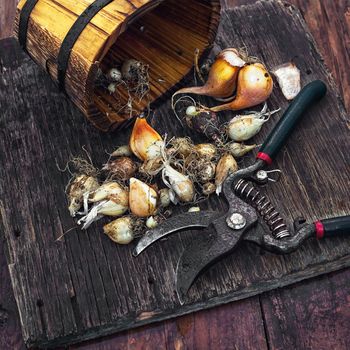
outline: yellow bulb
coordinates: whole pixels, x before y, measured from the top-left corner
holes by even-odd
[[[271,93],[273,88],[273,80],[265,67],[260,63],[253,63],[255,64],[246,65],[239,71],[237,85],[237,90],[235,99],[228,103],[210,109],[211,111],[216,112],[227,110],[239,110],[252,107],[264,102],[267,100]]]
[[[237,76],[241,68],[244,67],[246,63],[236,49],[232,48],[228,48],[219,53],[210,69],[207,81],[203,86],[198,86],[180,89],[173,96],[172,101],[176,95],[182,93],[204,95],[217,98],[226,98],[231,97],[236,89]]]
[[[145,118],[137,118],[134,125],[129,144],[131,151],[140,159],[144,161],[150,159],[154,158],[160,155],[160,150],[163,143],[162,138],[157,131],[152,128],[147,122]]]

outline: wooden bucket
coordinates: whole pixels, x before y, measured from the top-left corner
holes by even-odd
[[[44,68],[92,123],[100,129],[106,131],[119,127],[157,100],[188,75],[193,66],[195,48],[199,48],[201,56],[214,40],[220,17],[220,0],[81,0],[77,1],[65,0],[21,0],[18,5],[16,18],[15,33],[21,45],[39,65]],[[126,89],[120,86],[115,94],[110,94],[106,88],[97,88],[95,82],[99,71],[107,72],[111,67],[117,67],[130,58],[138,60],[149,66],[150,92],[143,100],[133,99],[133,108],[132,113],[126,108],[119,108],[126,105],[129,97]]]

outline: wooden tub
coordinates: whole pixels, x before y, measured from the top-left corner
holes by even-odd
[[[92,123],[97,127],[105,131],[122,126],[125,122],[143,110],[150,104],[156,101],[189,74],[193,66],[194,51],[198,47],[201,55],[213,42],[220,17],[220,0],[95,0],[20,0],[17,10],[15,32],[22,46],[36,62],[44,68]],[[122,62],[131,58],[141,61],[149,66],[150,90],[146,98],[140,100],[133,98],[133,111],[120,109],[128,102],[128,94],[124,87],[119,87],[116,93],[110,94],[105,88],[95,88],[95,81],[100,67],[104,73],[112,67],[120,67]]]

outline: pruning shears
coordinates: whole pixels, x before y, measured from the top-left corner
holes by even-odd
[[[291,252],[298,248],[304,241],[312,237],[319,239],[336,235],[350,233],[350,215],[321,220],[307,224],[303,218],[294,219],[294,229],[289,228],[283,218],[273,205],[266,195],[262,195],[256,186],[268,183],[271,171],[265,169],[270,165],[303,115],[306,109],[321,99],[326,93],[326,86],[320,79],[310,83],[304,87],[290,105],[259,150],[254,164],[229,175],[223,184],[222,192],[229,205],[227,212],[205,211],[194,213],[184,213],[168,219],[157,227],[147,232],[139,241],[134,251],[134,256],[138,255],[156,241],[178,231],[194,228],[206,229],[194,239],[183,251],[178,261],[176,273],[176,289],[180,301],[182,304],[189,289],[201,271],[214,262],[233,251],[241,240],[252,242],[269,251],[282,254]],[[262,229],[254,229],[258,224]]]

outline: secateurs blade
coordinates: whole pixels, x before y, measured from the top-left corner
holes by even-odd
[[[337,234],[350,233],[350,216],[346,216],[323,220],[310,224],[306,224],[304,219],[299,218],[294,221],[294,230],[290,229],[266,195],[261,194],[256,185],[266,184],[271,178],[271,171],[264,170],[266,166],[270,165],[307,108],[322,98],[326,92],[326,86],[322,81],[316,80],[304,87],[285,112],[258,152],[256,162],[252,165],[229,175],[223,184],[223,194],[229,206],[227,212],[204,211],[195,213],[185,213],[169,219],[154,229],[147,232],[139,241],[134,252],[135,257],[156,241],[172,233],[193,228],[198,228],[202,229],[192,242],[184,250],[178,261],[176,273],[176,288],[179,299],[182,304],[189,289],[201,271],[214,262],[233,251],[241,240],[249,241],[259,245],[263,248],[276,253],[288,253],[294,250],[307,239],[312,237],[321,238]],[[261,229],[255,229],[259,225]]]

